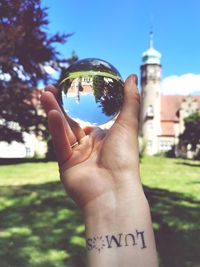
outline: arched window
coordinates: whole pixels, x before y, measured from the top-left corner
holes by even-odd
[[[154,110],[152,105],[149,105],[147,109],[147,117],[153,117],[154,115]]]

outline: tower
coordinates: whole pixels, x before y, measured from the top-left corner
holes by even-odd
[[[143,136],[144,141],[147,145],[146,152],[151,155],[155,154],[159,151],[158,144],[158,137],[161,133],[160,116],[160,97],[161,75],[161,68],[162,70],[161,61],[161,55],[158,51],[154,49],[153,38],[153,34],[151,31],[150,36],[150,48],[142,54],[141,77],[141,99],[140,122],[140,135]]]

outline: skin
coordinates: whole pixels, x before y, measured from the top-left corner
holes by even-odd
[[[74,200],[83,212],[86,228],[86,238],[98,234],[105,234],[120,231],[124,231],[129,232],[139,227],[144,231],[148,246],[143,254],[138,250],[131,250],[131,248],[121,249],[119,253],[111,252],[98,255],[94,253],[88,253],[88,267],[109,266],[109,267],[116,266],[124,267],[133,266],[140,266],[157,267],[157,261],[154,237],[151,224],[151,220],[148,203],[144,194],[140,179],[139,166],[138,133],[138,123],[140,100],[137,88],[137,79],[136,75],[130,75],[125,82],[124,91],[124,100],[122,109],[113,126],[108,130],[103,130],[99,128],[88,127],[81,129],[79,125],[63,113],[56,100],[58,91],[54,86],[47,86],[41,98],[42,103],[48,116],[48,122],[54,145],[58,161],[61,180],[65,189]],[[78,141],[78,146],[70,147]]]

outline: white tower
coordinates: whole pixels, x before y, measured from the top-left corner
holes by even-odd
[[[160,116],[160,96],[161,74],[161,68],[162,70],[161,61],[161,55],[158,51],[154,49],[153,42],[153,34],[151,31],[150,36],[150,48],[142,54],[141,77],[141,100],[140,123],[140,135],[143,136],[145,142],[147,146],[146,153],[152,155],[158,153],[159,149],[158,144],[158,137],[161,133]]]

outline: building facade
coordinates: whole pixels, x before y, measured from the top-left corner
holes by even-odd
[[[24,143],[18,142],[14,140],[10,143],[9,143],[5,141],[0,141],[0,158],[25,158],[42,157],[46,154],[47,150],[47,145],[45,141],[40,137],[36,137],[36,136],[33,131],[32,133],[23,132],[23,137]],[[34,90],[32,95],[32,99],[29,105],[33,105],[37,108],[39,116],[44,114],[45,117],[44,111],[41,107],[40,101],[41,91],[42,90]],[[19,124],[15,122],[10,122],[8,125],[9,128],[19,131],[21,131]],[[0,125],[6,123],[2,120],[0,120]]]
[[[161,92],[162,70],[161,59],[161,54],[153,47],[153,36],[151,33],[150,40],[150,48],[142,54],[142,64],[140,68],[141,72],[141,102],[140,123],[140,127],[139,131],[146,146],[146,154],[153,155],[171,150],[173,147],[177,147],[179,140],[179,136],[184,130],[184,118],[185,118],[192,113],[200,109],[200,96],[198,95],[183,96],[179,95],[162,95]]]

